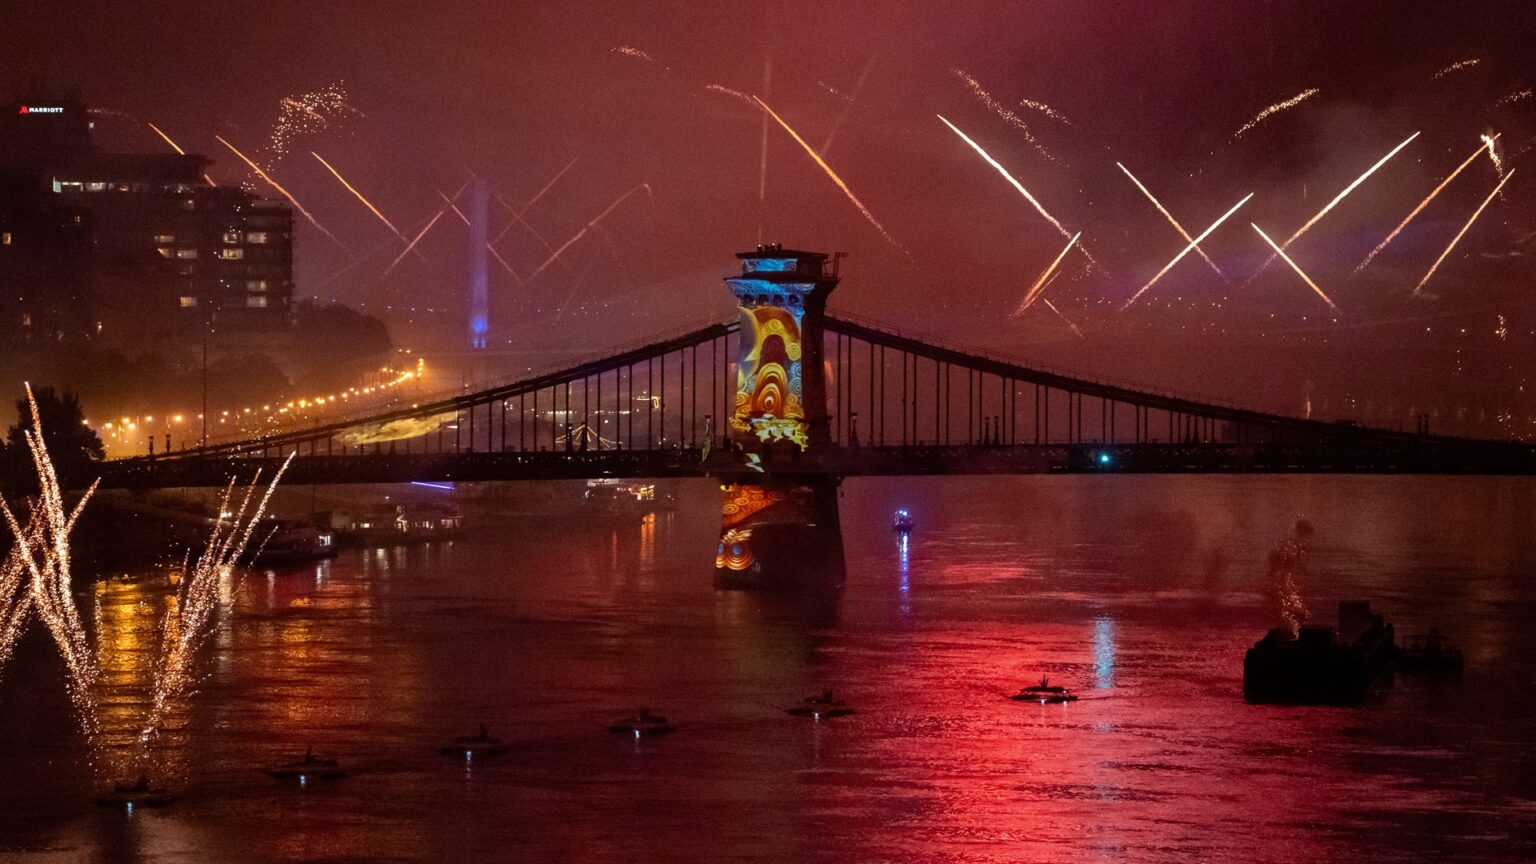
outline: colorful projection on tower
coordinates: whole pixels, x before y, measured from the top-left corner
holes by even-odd
[[[737,571],[745,571],[752,567],[756,561],[749,542],[757,521],[754,517],[776,504],[783,502],[788,497],[785,491],[765,489],[754,485],[727,485],[722,487],[724,498],[722,509],[722,538],[717,549],[716,568]]]
[[[733,431],[748,434],[764,444],[787,440],[804,449],[808,446],[806,413],[803,398],[801,330],[804,311],[802,293],[810,286],[745,279],[739,279],[732,282],[742,299],[741,312],[743,354],[738,365],[738,377],[734,411],[731,421]]]

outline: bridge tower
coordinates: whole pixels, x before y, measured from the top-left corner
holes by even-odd
[[[722,484],[722,534],[716,557],[716,586],[728,588],[834,586],[842,583],[844,564],[837,504],[838,477],[814,471],[817,452],[830,446],[822,336],[827,297],[839,282],[834,266],[829,268],[827,254],[784,249],[775,243],[736,256],[742,261],[742,274],[724,279],[737,301],[740,313],[740,352],[733,410],[725,425],[729,444],[740,460],[739,472]]]

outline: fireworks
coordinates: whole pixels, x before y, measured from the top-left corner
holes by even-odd
[[[1491,137],[1484,135],[1481,140],[1485,143],[1476,150],[1450,174],[1424,199],[1394,229],[1355,269],[1356,274],[1370,264],[1373,259],[1394,240],[1415,217],[1445,188],[1482,153],[1485,147],[1492,151],[1497,135]]]
[[[1073,235],[1064,228],[1023,185],[978,144],[942,115],[936,115],[939,119],[962,139],[999,173],[1028,201],[1040,215],[1053,225],[1062,236],[1070,239]],[[1097,262],[1084,246],[1077,247],[1092,265],[1099,266]]]
[[[627,56],[642,60],[648,62],[655,62],[653,57],[644,51],[627,45],[620,45],[611,49],[611,53]]]
[[[175,701],[188,694],[192,686],[191,661],[197,649],[208,636],[210,623],[217,608],[219,581],[231,575],[238,560],[245,551],[275,489],[293,458],[292,453],[277,471],[249,518],[245,518],[260,476],[258,471],[231,522],[215,521],[204,549],[190,564],[184,564],[174,608],[167,613],[162,623],[160,653],[153,686],[151,707],[140,740],[147,743],[158,732],[166,713]],[[232,481],[220,501],[220,512],[230,512],[229,505],[234,486]]]
[[[172,148],[179,155],[186,155],[185,151],[173,140],[155,124],[145,121],[146,125],[150,128]],[[218,184],[207,174],[203,172],[202,177],[208,183],[210,187],[217,187]]]
[[[1308,574],[1307,561],[1308,544],[1314,532],[1311,523],[1301,518],[1269,554],[1270,595],[1278,621],[1278,629],[1284,629],[1290,638],[1296,638],[1300,627],[1308,618],[1308,612],[1300,594],[1298,581]]]
[[[1249,193],[1203,232],[1200,236],[1190,241],[1186,247],[1148,282],[1143,286],[1121,307],[1121,311],[1125,311],[1163,276],[1202,241],[1212,233],[1225,221],[1253,197],[1254,193]]]
[[[754,97],[754,101],[788,133],[823,170],[844,193],[845,195],[875,228],[887,242],[899,249],[910,259],[910,254],[884,227],[858,198],[848,186],[815,150],[811,148],[806,141],[760,98]]]
[[[1068,126],[1074,125],[1071,121],[1055,109],[1048,105],[1037,101],[1025,98],[1021,100],[1019,104],[1023,107],[1029,108],[1038,112],[1056,121]]]
[[[1232,135],[1230,140],[1234,141],[1275,113],[1289,109],[1298,105],[1320,92],[1319,88],[1310,88],[1291,98],[1266,107],[1251,120],[1239,129]]]
[[[1117,167],[1130,179],[1187,242],[1193,242],[1193,239],[1178,221],[1163,206],[1153,195],[1122,163],[1116,162]],[[1196,244],[1195,250],[1217,275],[1225,278],[1224,274],[1211,258]]]
[[[876,53],[872,53],[864,65],[850,93],[844,96],[826,85],[822,85],[830,92],[842,99],[844,103],[837,118],[822,145],[818,150],[819,155],[825,156],[837,133],[860,96],[876,58]]]
[[[347,102],[347,95],[342,82],[337,82],[319,90],[283,98],[279,104],[279,115],[270,136],[268,147],[275,163],[287,155],[292,145],[300,138],[326,130],[345,117],[362,113]]]
[[[28,619],[32,600],[27,581],[29,571],[18,543],[0,563],[0,673],[2,673],[24,624]],[[36,548],[37,536],[41,524],[35,513],[24,528],[29,544]]]
[[[1515,172],[1511,169],[1500,181],[1474,212],[1409,295],[1418,296],[1423,288],[1459,242],[1463,236],[1487,206],[1500,192],[1505,184],[1513,177]]]
[[[338,172],[333,166],[317,153],[310,151],[312,155],[350,192],[374,215],[401,240],[405,239],[398,229],[369,201]]]
[[[1081,339],[1086,340],[1086,337],[1081,331],[1076,324],[1069,319],[1056,307],[1051,302],[1048,298],[1041,297],[1040,299],[1048,308],[1065,322],[1071,331]]]
[[[715,92],[738,99],[755,108],[756,106],[751,97],[745,93],[725,86],[720,84],[712,83],[704,86],[705,91]]]
[[[491,242],[493,246],[499,243],[513,224],[521,224],[550,251],[553,251],[549,243],[524,219],[524,214],[534,206],[564,175],[576,162],[579,157],[574,157],[552,178],[519,210],[513,210],[501,196],[497,196],[501,204],[513,213],[513,222],[508,223]]]
[[[1295,232],[1285,241],[1278,246],[1277,253],[1289,247],[1315,225],[1355,189],[1416,138],[1421,133],[1415,132],[1384,156],[1337,195],[1323,208]],[[1265,260],[1244,284],[1248,284],[1268,267],[1279,256],[1276,254]]]
[[[1499,99],[1494,106],[1503,106],[1524,100],[1532,97],[1533,93],[1533,89],[1526,89],[1515,91]]]
[[[562,255],[564,251],[577,242],[606,217],[637,191],[644,190],[649,194],[650,186],[646,183],[642,183],[627,191],[600,213],[587,223],[575,234],[554,251],[527,279],[531,281],[539,276],[545,269]]]
[[[1497,135],[1491,136],[1485,134],[1480,137],[1487,149],[1489,158],[1498,176],[1502,177],[1505,173],[1504,166],[1496,146]]]
[[[1031,287],[1013,314],[1014,318],[1024,313],[1043,290],[1062,260],[1077,242],[1081,235],[1081,231],[1071,237],[1068,243],[1061,251]]]
[[[1026,141],[1038,152],[1050,161],[1056,161],[1055,157],[1036,139],[1027,123],[1016,115],[1013,111],[997,102],[979,83],[975,78],[962,69],[954,68],[951,73],[964,83],[974,96],[1007,123],[1022,133]]]
[[[249,166],[253,171],[286,199],[313,225],[334,242],[339,245],[343,245],[332,233],[321,225],[310,212],[306,209],[283,187],[274,180],[261,168],[221,136],[214,137]]]
[[[96,731],[93,690],[98,674],[72,594],[72,576],[69,535],[97,485],[93,482],[72,510],[68,509],[52,463],[45,446],[39,410],[29,385],[26,390],[33,428],[23,431],[39,484],[39,495],[33,503],[28,526],[23,528],[6,502],[0,498],[0,511],[11,530],[15,544],[14,551],[30,578],[29,601],[48,629],[69,671],[67,690],[86,736],[93,739]]]
[[[1281,258],[1304,280],[1308,286],[1336,312],[1340,311],[1335,304],[1299,266],[1292,258],[1288,255],[1264,232],[1256,224],[1250,223],[1253,228],[1266,243],[1272,247],[1277,255]]]
[[[1450,73],[1475,66],[1480,63],[1480,58],[1472,58],[1453,63],[1435,73],[1432,77],[1435,79],[1440,79]]]
[[[416,246],[422,238],[432,228],[445,212],[447,208],[443,208],[436,212],[416,236],[411,239],[404,250],[398,255],[384,271],[385,276],[392,271]]]

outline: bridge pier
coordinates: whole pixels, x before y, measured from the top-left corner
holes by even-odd
[[[831,447],[824,368],[823,330],[827,297],[839,282],[834,267],[828,269],[826,254],[783,249],[775,243],[740,255],[742,274],[725,279],[737,301],[741,321],[734,406],[727,429],[729,443],[744,465],[736,478],[722,486],[722,532],[717,551],[715,584],[721,588],[824,588],[841,586],[844,578],[844,562],[837,502],[838,477],[830,474],[784,474]]]

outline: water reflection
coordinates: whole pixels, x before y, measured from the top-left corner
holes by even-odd
[[[1095,680],[1094,687],[1101,689],[1115,687],[1115,666],[1116,656],[1115,633],[1115,621],[1108,616],[1096,618],[1093,623],[1093,649]]]

